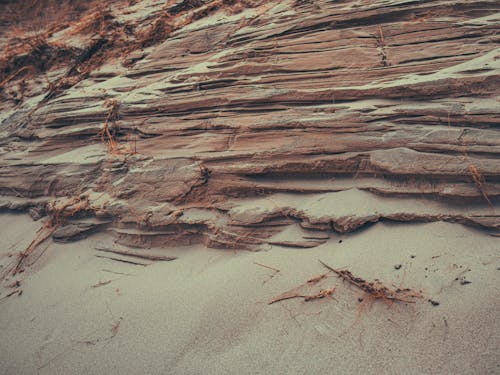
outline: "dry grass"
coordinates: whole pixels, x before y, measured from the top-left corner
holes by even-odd
[[[118,127],[117,122],[119,119],[119,114],[120,104],[116,99],[112,99],[105,101],[104,106],[109,109],[102,128],[98,134],[103,144],[105,144],[109,153],[113,155],[133,155],[137,154],[137,138],[132,139],[128,138],[128,146],[119,143],[117,136]]]
[[[494,206],[487,192],[486,184],[486,180],[484,176],[474,164],[470,162],[470,160],[467,149],[467,145],[464,140],[467,131],[468,130],[464,129],[458,139],[458,140],[463,148],[463,153],[464,159],[467,164],[467,169],[472,179],[481,195],[490,207],[494,209]],[[450,114],[448,111],[448,126],[451,127]]]

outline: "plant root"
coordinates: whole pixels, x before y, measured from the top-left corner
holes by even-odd
[[[24,266],[27,259],[38,247],[40,245],[50,238],[56,229],[69,218],[89,208],[89,203],[86,196],[81,196],[61,201],[57,201],[48,203],[46,208],[49,218],[37,232],[35,237],[27,247],[25,250],[19,252],[15,261],[11,266],[6,268],[4,272],[2,272],[0,279],[4,280],[9,275],[14,276],[24,271]]]
[[[103,126],[103,129],[99,132],[102,142],[106,144],[108,148],[108,151],[112,154],[119,154],[119,145],[115,137],[112,133],[110,129],[110,122],[115,128],[115,124],[119,117],[118,111],[119,109],[119,103],[115,100],[110,100],[105,103],[105,107],[109,108],[107,116]]]

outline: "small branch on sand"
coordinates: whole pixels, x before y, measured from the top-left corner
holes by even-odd
[[[415,303],[415,301],[408,298],[423,298],[422,294],[419,292],[415,292],[410,289],[399,289],[391,290],[378,281],[368,282],[361,278],[354,276],[349,270],[341,270],[335,269],[320,260],[319,261],[322,265],[329,270],[335,273],[345,281],[366,293],[376,300],[379,299],[394,302]]]
[[[23,291],[19,289],[16,290],[11,292],[5,296],[1,298],[0,297],[0,301],[1,301],[12,296],[16,294],[19,296],[23,293]]]
[[[119,258],[105,256],[96,254],[95,256],[99,258],[101,258],[113,260],[129,264],[144,266],[148,266],[149,264],[150,263],[134,262],[136,261],[127,260]]]
[[[92,288],[96,288],[110,284],[113,281],[111,280],[107,280],[109,281],[100,282],[91,286]]]
[[[252,262],[256,265],[272,270],[276,272],[276,273],[280,272],[280,270],[269,266],[267,266],[263,264],[256,262]]]
[[[272,279],[278,274],[280,273],[280,270],[276,268],[265,265],[257,262],[253,262],[254,264],[259,266],[270,270],[274,272],[269,276],[269,278],[262,283],[264,284]]]
[[[329,275],[326,273],[310,279],[305,283],[294,288],[282,294],[271,300],[268,304],[271,304],[285,300],[295,298],[302,298],[306,301],[310,301],[323,298],[327,296],[331,296],[335,290],[335,287],[330,288],[321,290],[316,294],[310,295],[306,295],[298,291],[305,286],[314,286]]]
[[[289,299],[296,298],[302,298],[307,302],[327,297],[331,297],[333,299],[332,295],[334,292],[336,288],[333,287],[329,288],[320,290],[317,294],[310,295],[294,294],[290,294],[290,292],[285,293],[280,296],[279,296],[272,300],[267,304],[272,304]]]
[[[178,258],[176,257],[167,256],[159,255],[145,254],[141,252],[114,249],[110,248],[100,247],[95,247],[95,250],[103,252],[113,253],[115,254],[127,256],[144,259],[155,261],[172,261]]]
[[[106,269],[102,269],[103,272],[106,272],[115,274],[119,275],[132,276],[132,274],[119,272]]]

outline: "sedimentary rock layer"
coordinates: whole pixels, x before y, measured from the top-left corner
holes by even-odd
[[[89,205],[65,221],[55,235],[57,240],[76,239],[95,230],[110,230],[121,243],[138,246],[175,245],[200,241],[215,247],[262,249],[270,244],[297,247],[314,247],[333,234],[352,231],[376,221],[445,221],[476,226],[494,232],[500,230],[500,217],[494,207],[500,200],[500,108],[498,92],[500,65],[499,37],[500,7],[497,1],[307,1],[181,1],[173,2],[141,1],[134,4],[111,2],[101,15],[90,14],[45,37],[43,46],[57,46],[58,56],[40,67],[33,62],[33,53],[43,54],[44,49],[19,49],[20,57],[4,61],[0,127],[0,208],[29,211],[37,218],[49,212],[47,204],[78,198]],[[9,23],[0,26],[8,37]]]

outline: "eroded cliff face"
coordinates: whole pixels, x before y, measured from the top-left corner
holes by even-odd
[[[500,105],[498,99],[500,63],[498,1],[324,1],[148,1],[111,2],[105,7],[82,10],[78,18],[48,29],[42,36],[12,39],[13,26],[5,19],[0,28],[5,55],[0,62],[2,78],[0,106],[0,208],[11,210],[28,210],[35,218],[50,215],[56,241],[77,239],[96,230],[110,230],[119,242],[136,246],[172,246],[200,242],[212,247],[261,249],[273,244],[294,247],[315,247],[337,232],[348,232],[378,221],[445,221],[477,226],[498,235],[500,218],[494,206],[500,200]]]

